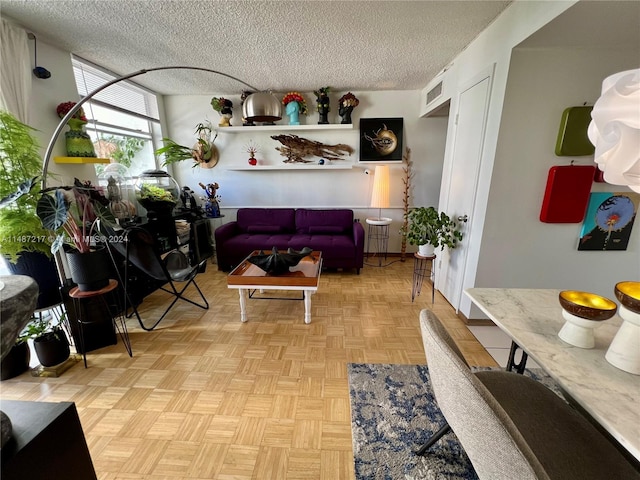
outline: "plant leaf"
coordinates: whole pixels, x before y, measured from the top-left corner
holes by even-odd
[[[64,225],[68,218],[68,206],[65,200],[63,192],[61,189],[57,189],[53,195],[44,194],[38,201],[36,209],[36,213],[41,220],[44,227],[49,230],[55,231]]]

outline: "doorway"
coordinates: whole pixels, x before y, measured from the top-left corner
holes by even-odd
[[[473,284],[473,278],[465,278],[469,271],[467,261],[470,248],[481,239],[473,239],[471,235],[476,194],[483,149],[494,66],[490,66],[464,84],[459,94],[454,123],[454,138],[452,146],[452,155],[446,201],[442,208],[449,217],[458,223],[464,239],[455,250],[446,249],[440,253],[438,283],[439,290],[457,312],[459,308],[463,289],[467,283]]]

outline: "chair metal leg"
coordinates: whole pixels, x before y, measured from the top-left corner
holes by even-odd
[[[419,456],[423,456],[431,446],[437,442],[440,438],[452,430],[448,423],[445,424],[439,431],[432,435],[428,441],[424,444],[416,451],[414,453]]]

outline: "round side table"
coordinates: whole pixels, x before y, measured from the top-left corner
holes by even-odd
[[[369,258],[372,248],[372,241],[373,243],[373,256],[378,255],[378,266],[382,266],[383,256],[386,263],[389,234],[389,225],[393,222],[391,218],[380,217],[382,218],[366,218],[366,222],[368,225],[367,252],[367,259]]]
[[[90,291],[82,291],[77,287],[72,288],[69,292],[69,296],[73,299],[74,308],[79,329],[79,341],[83,356],[85,369],[87,367],[86,350],[84,346],[84,339],[83,326],[92,322],[89,318],[85,318],[87,310],[83,308],[83,300],[87,300],[95,298],[100,300],[110,315],[115,329],[119,334],[130,357],[132,357],[132,349],[124,314],[124,308],[121,307],[116,290],[118,286],[118,280],[110,279],[108,285],[100,290]],[[106,296],[111,295],[111,302],[107,301]]]
[[[414,253],[414,265],[413,278],[412,299],[412,303],[416,296],[420,295],[423,279],[428,278],[431,282],[432,304],[435,302],[435,288],[433,274],[433,262],[437,255],[423,256],[417,253]]]

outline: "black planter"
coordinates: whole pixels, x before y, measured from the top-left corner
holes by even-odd
[[[40,252],[22,252],[18,258],[18,260],[15,264],[7,262],[8,270],[15,275],[24,275],[29,276],[35,279],[39,288],[39,294],[36,309],[38,310],[47,308],[58,304],[62,302],[59,290],[59,278],[55,260]]]
[[[72,280],[76,283],[81,291],[90,291],[99,290],[107,286],[109,282],[111,267],[111,261],[106,247],[99,247],[87,253],[81,253],[76,250],[67,249],[66,256]]]
[[[65,361],[70,355],[69,343],[63,331],[59,328],[55,328],[53,332],[46,333],[34,339],[34,347],[39,361],[42,366],[49,367],[57,365]]]
[[[16,377],[29,369],[30,355],[30,350],[26,341],[14,345],[3,359],[0,365],[0,380],[5,380]]]

